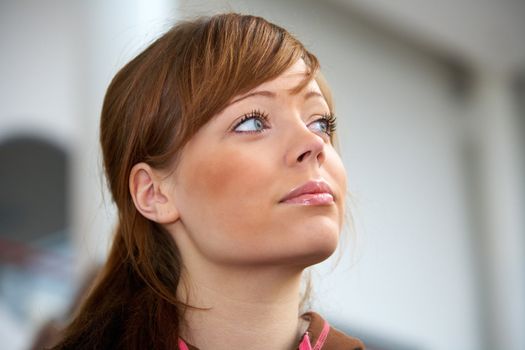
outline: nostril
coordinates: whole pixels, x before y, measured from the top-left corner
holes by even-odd
[[[317,160],[321,163],[323,163],[325,158],[325,156],[324,152],[320,152],[317,157]]]
[[[297,160],[300,162],[302,162],[305,157],[311,153],[311,151],[306,151],[308,152],[305,152],[298,157]]]

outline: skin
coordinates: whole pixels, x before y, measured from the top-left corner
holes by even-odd
[[[215,116],[196,133],[186,145],[174,172],[163,174],[143,163],[135,165],[130,178],[130,187],[136,206],[143,215],[164,225],[171,234],[181,252],[183,264],[183,279],[177,294],[192,305],[211,309],[204,311],[188,309],[184,316],[186,322],[182,332],[184,338],[201,349],[294,349],[308,323],[298,317],[301,275],[304,268],[326,259],[336,248],[344,214],[344,196],[346,192],[346,174],[340,158],[331,143],[330,136],[323,131],[321,117],[330,110],[314,79],[297,95],[289,92],[304,79],[306,66],[300,59],[277,79],[262,84],[246,95],[235,97],[230,105]],[[326,180],[334,194],[334,203],[326,205],[307,205],[280,203],[281,199],[293,189],[309,180]],[[262,126],[251,119],[239,125],[242,117],[256,109],[269,115],[261,133],[253,132]],[[271,96],[260,91],[271,91]]]
[[[302,59],[276,80],[262,84],[253,91],[275,91],[277,98],[253,95],[230,105],[199,130],[185,147],[174,178],[172,195],[181,219],[169,228],[178,244],[188,244],[178,236],[187,236],[195,250],[204,258],[216,264],[229,265],[285,265],[294,264],[309,266],[323,260],[331,254],[336,247],[344,210],[344,194],[346,190],[346,175],[342,164],[327,135],[317,131],[319,118],[330,110],[324,98],[318,95],[304,101],[304,94],[311,91],[322,93],[314,79],[299,95],[291,96],[288,90],[293,88],[301,82],[306,68]],[[324,179],[332,187],[337,199],[335,205],[325,206],[309,206],[285,205],[279,202],[290,190],[312,179]],[[260,133],[235,133],[230,130],[242,117],[255,109],[268,113],[270,128]],[[249,130],[253,125],[248,122],[243,125],[245,130]]]

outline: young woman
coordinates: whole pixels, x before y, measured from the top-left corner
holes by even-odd
[[[101,142],[107,179],[119,214],[119,223],[108,260],[100,276],[56,349],[283,349],[364,349],[361,342],[332,328],[316,313],[301,312],[301,277],[304,269],[329,257],[336,248],[343,221],[346,186],[345,169],[334,147],[335,119],[328,89],[320,77],[318,60],[285,30],[258,17],[235,14],[223,14],[179,23],[118,72],[107,91],[101,117]]]

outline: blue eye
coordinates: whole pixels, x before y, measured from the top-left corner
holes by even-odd
[[[311,123],[310,126],[315,126],[316,131],[318,131],[324,133],[328,133],[329,128],[328,125],[327,121],[324,119],[320,119]]]
[[[330,136],[332,136],[335,131],[336,127],[336,120],[335,115],[331,114],[325,114],[322,118],[318,119],[313,122],[309,124],[309,127],[314,129],[315,133],[316,132],[324,133]]]
[[[255,110],[250,113],[245,115],[244,115],[240,122],[236,124],[233,130],[240,133],[246,132],[247,133],[256,133],[264,131],[268,126],[268,116],[259,111]]]

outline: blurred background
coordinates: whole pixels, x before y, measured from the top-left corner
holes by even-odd
[[[51,324],[58,327],[64,322],[82,283],[107,252],[116,215],[104,182],[98,143],[98,120],[105,89],[116,71],[178,19],[221,11],[237,11],[260,15],[287,28],[319,57],[325,75],[333,89],[343,159],[347,168],[355,233],[346,232],[347,242],[337,257],[315,268],[314,308],[338,327],[362,338],[371,349],[482,350],[496,349],[525,350],[525,1],[448,0],[438,1],[337,0],[323,1],[298,0],[232,1],[138,0],[87,1],[53,0],[1,0],[0,5],[0,331],[1,349],[30,349],[43,329]]]

